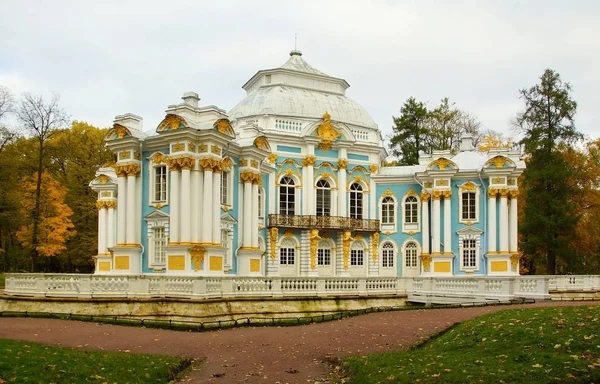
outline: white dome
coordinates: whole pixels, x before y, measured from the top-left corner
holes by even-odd
[[[461,171],[464,170],[481,170],[489,158],[487,154],[478,151],[472,150],[470,151],[466,151],[460,152],[451,159],[458,167]]]
[[[377,129],[377,125],[362,106],[355,101],[345,96],[345,91],[349,86],[345,80],[329,76],[311,66],[303,60],[299,51],[291,51],[289,60],[282,66],[274,69],[260,71],[243,86],[247,93],[246,97],[235,106],[228,114],[231,119],[238,119],[250,116],[269,115],[315,119],[321,119],[324,113],[328,112],[333,120],[367,128]]]

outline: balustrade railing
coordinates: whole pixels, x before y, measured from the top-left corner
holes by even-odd
[[[375,232],[380,230],[380,221],[375,219],[358,219],[349,217],[333,216],[299,215],[288,215],[270,214],[268,217],[268,226],[273,227],[303,229],[335,229],[355,231]]]

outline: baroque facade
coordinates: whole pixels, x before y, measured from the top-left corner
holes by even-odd
[[[98,193],[98,253],[96,257],[96,274],[158,274],[216,276],[397,276],[518,275],[519,267],[517,216],[518,188],[517,181],[525,166],[518,153],[503,148],[484,153],[474,150],[471,137],[463,137],[458,154],[442,151],[419,157],[419,166],[382,166],[386,154],[379,129],[365,109],[344,94],[349,86],[345,80],[324,74],[308,64],[299,51],[291,51],[289,61],[277,68],[258,71],[243,87],[247,96],[229,112],[213,106],[200,106],[197,93],[185,93],[180,104],[169,106],[164,119],[151,135],[142,131],[142,118],[132,114],[119,115],[105,138],[107,147],[117,155],[116,165],[99,169],[90,187]]]

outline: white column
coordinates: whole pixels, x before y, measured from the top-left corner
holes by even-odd
[[[309,215],[310,213],[309,209],[310,209],[308,202],[308,189],[306,185],[308,184],[308,167],[303,165],[302,172],[302,185],[305,187],[301,189],[302,200],[298,199],[298,194],[296,193],[295,205],[297,205],[301,202],[302,205],[301,210],[298,210],[298,208],[295,208],[295,212],[301,212],[302,215]]]
[[[242,247],[251,247],[252,245],[252,206],[252,184],[249,180],[243,184],[244,186],[243,190],[244,200],[243,208],[244,214],[242,219],[243,221],[243,228]]]
[[[370,188],[369,193],[369,214],[368,218],[371,219],[376,219],[377,211],[376,206],[377,208],[376,195],[376,184],[374,180],[372,178],[373,174],[371,174],[370,186],[368,187]]]
[[[204,220],[203,216],[204,208],[204,174],[203,170],[198,171],[197,194],[195,195],[195,199],[197,202],[197,208],[195,212],[197,216],[196,218],[198,222],[197,235],[197,242],[203,242],[204,240],[202,235],[204,226]]]
[[[199,219],[200,215],[198,214],[199,202],[202,199],[199,196],[199,184],[200,178],[199,171],[195,170],[191,170],[191,187],[190,191],[191,197],[190,201],[191,223],[191,243],[197,243],[200,241],[199,230]]]
[[[497,231],[496,226],[496,195],[497,191],[494,189],[490,189],[488,192],[489,201],[488,202],[488,238],[488,253],[496,253],[497,248],[496,245],[496,235]]]
[[[213,212],[211,208],[212,203],[213,183],[213,173],[211,168],[205,168],[204,171],[203,205],[202,226],[202,243],[212,243],[212,234],[211,230],[212,222],[212,216]]]
[[[258,249],[258,214],[259,216],[258,207],[258,195],[259,185],[255,182],[252,186],[252,205],[251,203],[252,210],[251,219],[252,217],[251,226],[251,246]]]
[[[275,214],[276,212],[276,204],[275,206],[276,200],[276,193],[275,178],[275,174],[276,173],[272,172],[268,174],[268,181],[269,185],[268,186],[268,197],[269,195],[268,202],[266,198],[265,201],[267,201],[268,214]],[[296,204],[298,203],[297,201]]]
[[[441,193],[438,191],[434,191],[432,198],[433,199],[432,206],[432,216],[431,220],[432,222],[432,254],[439,254],[440,252],[440,207],[440,203]],[[437,196],[436,192],[439,194]]]
[[[180,221],[181,225],[180,232],[181,233],[180,240],[181,243],[191,243],[191,202],[190,198],[191,181],[190,169],[182,168],[181,173],[181,190]]]
[[[514,190],[509,192],[511,197],[510,202],[509,222],[510,242],[509,251],[512,253],[518,253],[518,212],[517,201],[518,191]]]
[[[315,198],[314,179],[314,168],[312,164],[307,166],[307,177],[305,183],[304,181],[304,186],[307,191],[307,198],[306,202],[307,208],[307,215],[316,215],[316,210],[314,198]]]
[[[213,198],[211,207],[213,211],[212,214],[212,244],[221,244],[221,234],[220,211],[221,207],[220,202],[220,194],[221,172],[219,171],[217,172],[213,172],[213,186],[212,198]]]
[[[142,179],[141,172],[139,177],[136,177],[135,202],[135,214],[133,224],[135,227],[135,244],[141,244],[142,222]]]
[[[126,230],[127,222],[126,224],[127,200],[127,181],[126,176],[127,175],[123,174],[118,176],[117,206],[118,210],[117,233],[117,241],[119,245],[124,245],[126,242]]]
[[[107,210],[104,206],[98,210],[98,254],[105,254],[107,251],[106,247],[107,231]]]
[[[508,209],[507,200],[508,190],[504,189],[500,191],[499,223],[500,228],[499,235],[499,251],[502,253],[508,253],[509,249],[508,234]]]
[[[332,190],[331,191],[331,216],[339,216],[338,213],[338,204],[336,203],[338,200],[338,190],[336,189]]]
[[[135,221],[136,203],[135,199],[136,185],[136,174],[129,174],[127,178],[127,196],[126,229],[127,227],[126,236],[126,243],[129,245],[136,244],[136,234]]]
[[[170,182],[171,186],[170,201],[170,231],[169,235],[170,243],[177,244],[181,241],[180,232],[180,206],[181,202],[180,195],[181,197],[180,186],[180,171],[174,169],[170,171]]]
[[[444,253],[449,255],[452,251],[452,243],[451,222],[451,199],[452,191],[445,191],[444,194]]]
[[[430,238],[429,229],[429,206],[428,202],[430,197],[429,193],[421,195],[422,220],[422,254],[429,254],[430,250],[429,249]],[[398,225],[401,225],[400,218],[396,219],[399,221]],[[400,212],[399,216],[402,214]]]
[[[109,207],[107,213],[107,229],[106,246],[107,248],[114,247],[115,243],[115,209],[111,207]]]
[[[339,168],[339,173],[338,177],[339,181],[338,190],[338,209],[337,216],[347,217],[346,201],[347,191],[346,192],[347,174],[345,166],[344,168]]]

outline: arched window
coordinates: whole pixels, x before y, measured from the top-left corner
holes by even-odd
[[[382,248],[382,267],[386,268],[390,268],[394,267],[394,245],[390,242],[388,241],[383,243]]]
[[[327,266],[331,265],[331,245],[329,241],[325,240],[321,240],[318,244],[317,253],[317,265],[322,266]]]
[[[296,245],[294,241],[290,239],[284,239],[281,243],[279,252],[280,256],[280,265],[295,265],[295,245]]]
[[[381,212],[382,224],[395,224],[395,203],[393,198],[387,195],[382,201],[382,210]]]
[[[326,180],[322,179],[317,182],[316,187],[316,216],[330,216],[331,210],[331,190],[330,183]]]
[[[416,196],[409,196],[405,199],[404,206],[404,218],[405,224],[418,224],[418,202]]]
[[[363,190],[362,186],[358,183],[353,183],[350,187],[350,218],[361,219],[363,218]]]
[[[294,181],[291,177],[287,177],[287,176],[282,178],[280,182],[279,197],[279,213],[282,215],[295,215],[295,185]]]
[[[412,268],[416,268],[418,264],[417,254],[418,250],[417,244],[414,242],[410,242],[406,244],[405,249],[405,267]]]
[[[354,241],[351,247],[350,258],[350,265],[353,266],[360,266],[364,265],[364,249],[363,244],[359,241]]]

